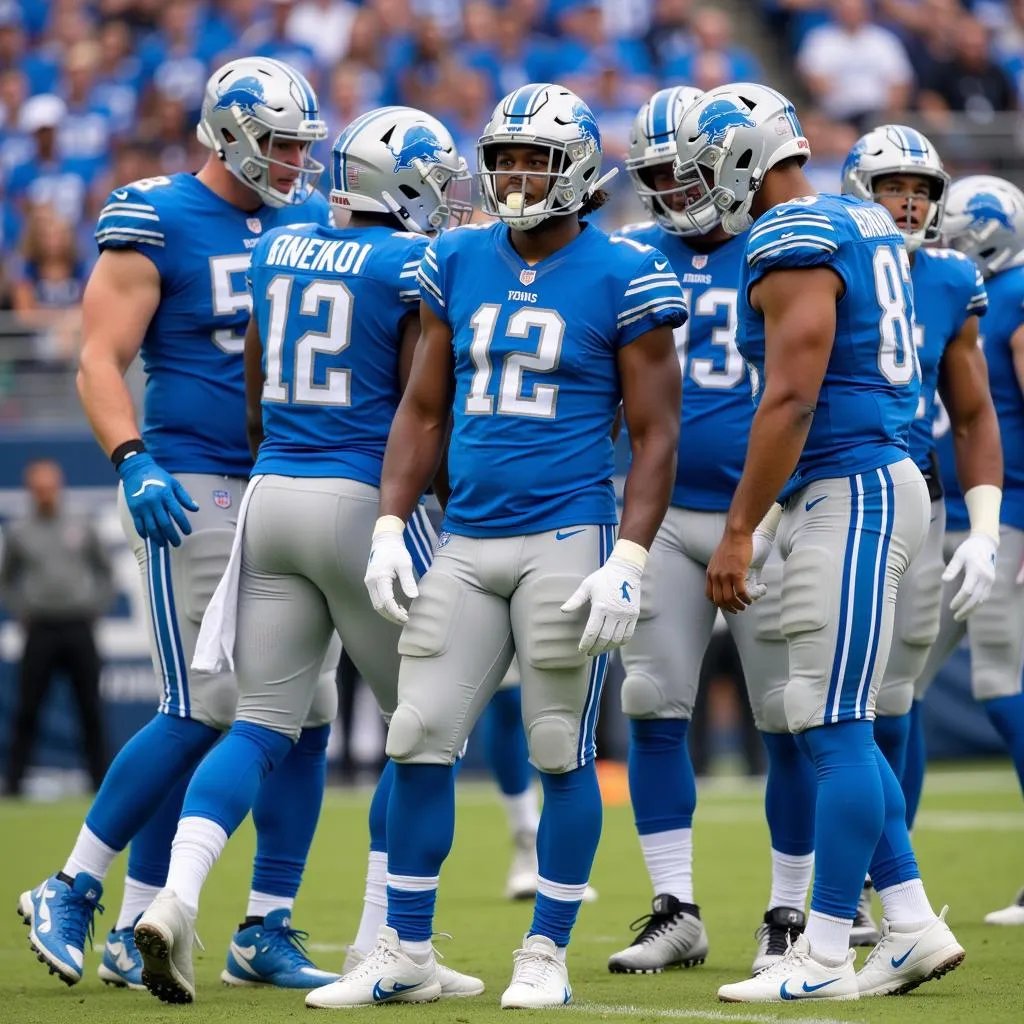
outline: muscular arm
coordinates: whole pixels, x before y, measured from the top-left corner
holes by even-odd
[[[966,320],[956,338],[946,346],[939,368],[938,389],[950,418],[958,479],[964,493],[981,483],[1002,487],[1003,467],[999,426],[989,390],[986,361],[978,342],[978,317],[970,316]]]
[[[262,343],[256,318],[251,316],[246,329],[244,344],[244,361],[246,412],[246,429],[249,449],[254,461],[264,437],[262,417],[262,394],[265,382],[265,376],[262,364]]]
[[[751,299],[763,314],[765,325],[765,360],[764,389],[752,423],[744,469],[728,513],[726,531],[750,536],[763,518],[794,471],[807,437],[834,340],[836,324],[836,301],[841,297],[842,281],[828,268],[774,270],[755,285]]]
[[[77,377],[77,388],[87,418],[99,443],[108,455],[123,442],[139,437],[140,433],[130,392],[124,380],[124,374],[140,350],[145,333],[160,301],[160,280],[156,266],[139,252],[106,250],[100,256],[89,280],[83,298],[83,340]]]
[[[681,375],[671,327],[664,326],[650,330],[619,351],[618,362],[623,399],[622,408],[631,444],[632,462],[625,484],[624,505],[619,537],[650,549],[670,501],[675,478],[680,420],[681,392]]]
[[[1011,337],[1010,344],[1011,354],[1014,370],[1018,385],[1023,395],[1024,393],[1024,326],[1020,326]]]
[[[451,329],[424,303],[420,305],[421,334],[416,345],[408,381],[389,434],[383,467],[380,498],[380,516],[394,515],[406,522],[438,469],[446,437],[452,398],[451,351]]]

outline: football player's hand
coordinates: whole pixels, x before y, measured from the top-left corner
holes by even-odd
[[[950,603],[950,608],[953,612],[955,621],[960,622],[967,618],[974,610],[988,599],[994,583],[997,546],[994,540],[986,533],[971,533],[956,549],[942,576],[943,582],[951,582],[962,572],[963,579],[959,590]]]
[[[619,540],[605,564],[585,578],[573,594],[561,607],[563,614],[576,611],[589,601],[590,613],[578,647],[581,654],[594,657],[627,643],[634,633],[640,610],[641,582],[647,552],[640,545],[627,541]]]
[[[185,510],[196,512],[199,507],[183,486],[172,476],[160,468],[149,453],[143,451],[129,455],[119,464],[118,473],[123,485],[126,502],[139,536],[159,546],[180,546],[181,534],[188,535],[193,531]]]
[[[752,556],[745,582],[747,592],[754,602],[767,594],[767,586],[760,580],[760,573],[774,546],[774,535],[759,529],[754,532],[752,539]]]
[[[717,606],[729,612],[741,612],[756,599],[748,590],[748,572],[752,566],[754,555],[754,535],[731,532],[727,530],[708,564],[706,576],[706,596]],[[770,544],[764,554],[766,559]],[[764,589],[756,597],[763,596]],[[758,581],[757,587],[764,588]]]
[[[419,595],[412,560],[406,547],[404,537],[404,523],[397,516],[382,516],[375,526],[367,569],[364,580],[375,611],[383,617],[397,624],[405,624],[408,620],[408,611],[398,603],[394,591],[394,581],[397,576],[404,594],[411,600]]]

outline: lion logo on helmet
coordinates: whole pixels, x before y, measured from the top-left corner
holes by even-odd
[[[245,113],[250,115],[254,114],[256,105],[265,105],[265,93],[262,83],[253,76],[246,76],[229,85],[224,92],[220,94],[214,107],[215,110],[230,110],[234,105]]]
[[[1012,232],[1015,230],[1014,225],[999,199],[994,193],[980,192],[972,196],[966,205],[965,210],[971,218],[972,224],[977,225],[986,221],[995,221],[1004,228]]]
[[[416,159],[428,164],[440,162],[440,153],[444,151],[443,145],[431,129],[423,125],[414,125],[407,129],[397,150],[389,144],[387,148],[395,160],[394,171],[412,168]]]
[[[756,122],[731,101],[723,99],[711,102],[699,115],[697,125],[697,132],[706,136],[710,145],[716,146],[721,144],[731,129],[738,127],[756,128]]]

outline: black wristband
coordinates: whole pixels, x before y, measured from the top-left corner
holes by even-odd
[[[115,470],[119,470],[120,465],[132,454],[141,453],[146,451],[145,445],[141,439],[136,438],[127,441],[117,446],[111,453],[110,458]]]

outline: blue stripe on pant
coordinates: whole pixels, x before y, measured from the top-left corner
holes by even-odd
[[[591,660],[588,682],[588,689],[581,722],[577,754],[577,767],[582,767],[596,757],[596,727],[600,709],[601,696],[607,671],[609,655],[603,654]],[[601,526],[599,537],[599,561],[602,566],[610,555],[615,541],[615,529],[611,526]]]
[[[165,546],[156,546],[146,539],[147,565],[147,587],[158,657],[163,678],[164,694],[159,711],[177,717],[186,718],[190,716],[188,669],[178,626],[174,599],[169,549]]]
[[[412,559],[417,578],[422,577],[430,567],[437,539],[426,511],[425,505],[419,504],[407,522],[404,537],[406,546]]]
[[[871,678],[875,669],[884,603],[889,536],[894,520],[894,488],[888,469],[884,468],[850,477],[850,519],[844,557],[836,643],[824,717],[826,723],[860,719],[866,717]]]

